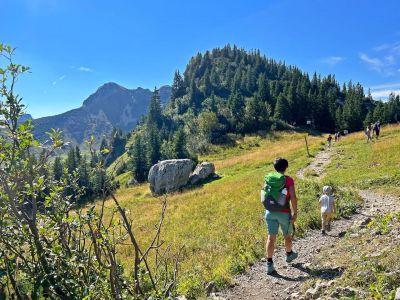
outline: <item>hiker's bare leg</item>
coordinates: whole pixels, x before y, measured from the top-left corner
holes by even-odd
[[[284,237],[285,246],[286,250],[286,252],[291,252],[292,250],[292,236],[290,235],[288,235]]]
[[[276,239],[276,235],[268,235],[267,241],[266,244],[266,250],[267,258],[272,258],[273,256],[275,245]]]

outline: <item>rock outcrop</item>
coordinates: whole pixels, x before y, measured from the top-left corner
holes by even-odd
[[[194,162],[189,159],[174,159],[162,161],[152,166],[149,172],[148,179],[150,186],[151,192],[155,195],[159,195],[170,192],[175,191],[183,187],[188,183],[190,174],[194,166]]]
[[[203,162],[196,167],[192,174],[191,173],[195,163],[189,159],[174,159],[162,161],[151,167],[148,177],[148,181],[150,185],[150,189],[154,196],[178,190],[187,185],[195,185],[207,178],[211,176],[217,176],[215,173],[215,167],[213,163],[207,162]]]
[[[202,162],[201,164],[197,165],[194,171],[190,177],[189,180],[189,184],[194,185],[207,178],[211,175],[215,173],[215,167],[213,163],[207,162]]]

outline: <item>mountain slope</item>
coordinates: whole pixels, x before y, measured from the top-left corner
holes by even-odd
[[[74,143],[80,144],[89,136],[93,134],[96,138],[105,134],[109,134],[114,126],[127,132],[135,126],[142,116],[146,114],[151,97],[153,93],[148,89],[139,88],[135,89],[127,89],[115,83],[110,82],[103,85],[94,93],[85,100],[80,108],[74,109],[58,115],[35,119],[33,123],[35,124],[34,134],[39,140],[44,141],[48,138],[46,132],[51,130],[51,128],[58,128],[63,131],[65,139]],[[162,86],[159,91],[161,103],[165,105],[169,101],[171,90],[170,86]]]

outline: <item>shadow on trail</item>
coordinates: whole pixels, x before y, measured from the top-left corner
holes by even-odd
[[[286,281],[295,282],[300,282],[304,281],[310,277],[311,276],[306,275],[306,276],[301,275],[301,276],[294,277],[290,277],[285,275],[280,274],[276,271],[269,275],[278,279],[282,279]]]
[[[339,277],[343,274],[343,270],[342,269],[338,267],[334,268],[320,268],[310,269],[309,267],[305,267],[302,263],[296,263],[291,266],[309,275],[308,277],[321,278],[319,279],[331,280],[335,278]]]

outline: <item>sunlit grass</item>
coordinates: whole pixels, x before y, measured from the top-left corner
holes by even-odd
[[[214,149],[214,153],[199,159],[215,162],[217,172],[222,178],[199,187],[168,195],[168,207],[162,236],[166,243],[177,249],[183,245],[185,249],[183,260],[180,266],[180,275],[179,292],[187,295],[198,296],[204,292],[204,283],[214,280],[220,287],[229,282],[234,274],[242,271],[252,262],[264,254],[265,225],[263,221],[263,209],[258,197],[264,175],[272,169],[272,161],[278,156],[285,156],[289,161],[288,175],[294,176],[298,170],[306,166],[312,160],[306,156],[303,133],[281,133],[269,138],[248,137],[239,142],[237,146],[223,149]],[[300,235],[309,228],[319,228],[318,195],[323,184],[328,183],[336,187],[342,215],[354,212],[358,199],[354,193],[349,193],[339,190],[343,187],[363,184],[363,180],[383,176],[387,170],[394,173],[398,167],[398,160],[393,152],[399,142],[400,127],[383,128],[382,138],[379,142],[369,145],[365,143],[362,134],[355,134],[345,137],[339,145],[334,145],[334,150],[338,151],[328,168],[327,174],[320,184],[296,180],[299,200],[299,218],[297,224],[297,231]],[[134,229],[141,243],[148,244],[154,227],[158,220],[161,206],[159,199],[152,197],[147,185],[140,185],[130,188],[124,188],[118,191],[117,196],[123,206],[130,212],[130,216],[134,221]],[[324,141],[324,137],[309,137],[310,152],[314,154],[321,150],[321,145]],[[127,248],[120,248],[125,268],[131,267],[133,254]],[[113,204],[110,200],[106,202],[106,217],[109,217]],[[370,166],[366,172],[365,165]]]
[[[358,133],[347,136],[341,142],[338,148],[337,154],[333,157],[332,162],[327,169],[330,178],[333,178],[336,183],[341,186],[349,186],[361,188],[371,188],[377,190],[381,190],[390,189],[392,192],[399,191],[400,177],[400,125],[383,126],[380,140],[368,143],[367,144],[364,133]]]
[[[272,161],[279,156],[286,157],[289,161],[288,175],[293,175],[311,161],[306,155],[303,133],[280,133],[271,138],[247,137],[236,146],[218,152],[218,148],[212,155],[200,157],[200,160],[207,160],[215,163],[217,173],[221,175],[221,179],[208,183],[201,187],[168,195],[168,204],[162,236],[164,240],[176,250],[181,246],[185,246],[184,256],[180,268],[180,278],[179,293],[196,296],[204,292],[204,283],[213,281],[222,286],[231,280],[233,274],[240,272],[252,262],[264,254],[264,242],[266,231],[263,219],[263,209],[259,197],[264,175],[272,169]],[[149,243],[155,225],[158,221],[161,206],[160,200],[151,196],[148,185],[144,184],[129,188],[122,188],[116,194],[122,206],[127,209],[134,222],[134,229],[141,243],[145,245]],[[123,258],[122,262],[126,269],[131,268],[133,255],[128,247],[122,247],[118,250]],[[315,153],[319,150],[321,137],[309,137],[310,152]],[[105,218],[109,218],[114,205],[112,201],[107,200]],[[304,223],[300,217],[299,226]]]

